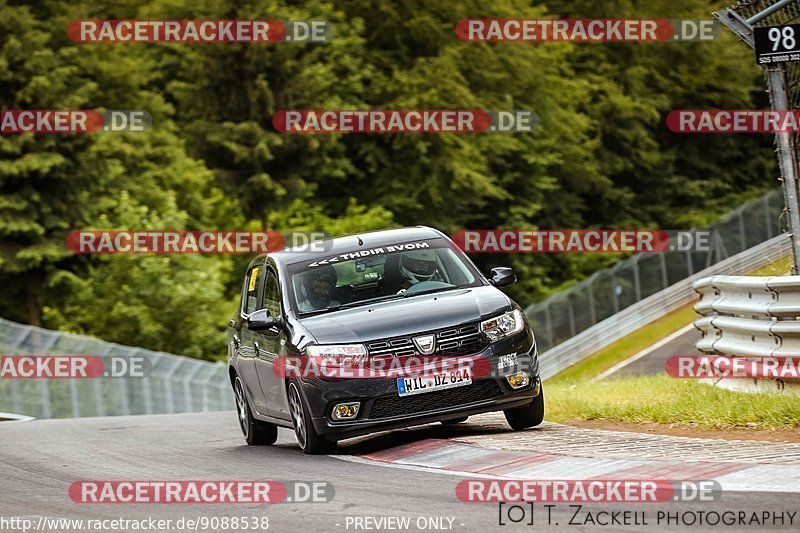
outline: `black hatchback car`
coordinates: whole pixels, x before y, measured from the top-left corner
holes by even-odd
[[[314,243],[320,251],[288,249],[259,256],[250,263],[243,283],[241,304],[228,327],[229,370],[241,429],[248,444],[273,444],[277,438],[277,426],[292,428],[304,453],[329,453],[339,440],[375,432],[435,422],[458,423],[475,414],[502,410],[513,430],[540,425],[544,415],[544,400],[534,334],[521,308],[498,289],[517,281],[511,268],[495,268],[487,280],[464,253],[445,235],[431,228],[417,227],[366,233]],[[404,371],[427,357],[446,363],[453,360],[483,363],[453,367],[430,365],[422,375]],[[378,365],[385,369],[398,362],[397,373],[345,374],[342,370]],[[303,363],[321,360],[337,362],[337,373],[305,372],[320,367]]]

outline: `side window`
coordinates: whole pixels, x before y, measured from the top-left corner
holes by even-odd
[[[254,266],[248,273],[245,282],[245,292],[243,297],[242,312],[246,315],[248,315],[257,309],[257,300],[258,282],[261,272],[261,266]]]
[[[272,270],[268,270],[267,273],[264,296],[264,308],[268,310],[271,316],[276,317],[280,316],[280,297],[277,277]]]

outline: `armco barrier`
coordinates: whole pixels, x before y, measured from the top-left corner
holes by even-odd
[[[716,275],[695,281],[693,288],[701,296],[694,308],[701,316],[694,323],[702,336],[696,345],[699,350],[707,353],[743,357],[800,357],[800,276],[783,276],[757,277]],[[774,390],[788,387],[800,390],[800,383],[796,380],[759,380],[751,379],[744,382],[750,388],[756,390]],[[721,386],[734,387],[743,383],[735,378],[718,381]]]
[[[540,367],[543,378],[550,377],[590,355],[666,314],[690,303],[695,300],[696,294],[692,289],[695,281],[717,274],[744,274],[767,265],[792,253],[788,234],[783,234],[719,262],[640,301],[585,330],[564,342],[540,354]]]
[[[53,331],[0,319],[0,355],[88,355],[104,357],[145,357],[153,367],[147,377],[127,377],[80,379],[0,379],[0,410],[40,418],[54,418],[215,411],[235,408],[226,365],[111,343],[91,337]]]

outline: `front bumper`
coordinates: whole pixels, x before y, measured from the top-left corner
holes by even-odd
[[[301,392],[305,397],[316,433],[339,440],[381,431],[429,423],[527,405],[540,393],[538,356],[532,333],[525,331],[516,336],[490,345],[478,355],[491,364],[491,376],[480,379],[476,377],[470,385],[404,397],[398,396],[396,378],[349,379],[328,380],[318,379],[302,380]],[[330,412],[337,403],[357,401],[361,404],[357,418],[345,421],[332,421]],[[504,376],[523,368],[531,378],[527,386],[517,389],[511,387]],[[497,369],[499,356],[517,353],[518,364],[515,368]]]

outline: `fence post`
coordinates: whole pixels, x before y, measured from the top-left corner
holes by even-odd
[[[50,402],[49,385],[50,379],[43,379],[39,381],[40,388],[40,392],[42,408],[41,413],[41,418],[51,418],[52,416],[51,406]]]
[[[167,407],[167,413],[176,413],[174,402],[173,391],[173,384],[172,380],[173,376],[179,367],[183,365],[183,360],[178,360],[164,376],[165,396]]]
[[[638,254],[632,257],[633,272],[634,284],[634,293],[636,302],[641,301],[641,290],[640,273],[638,263],[642,255]]]
[[[763,197],[762,200],[766,226],[766,233],[768,239],[774,236],[772,233],[772,223],[770,214],[769,203],[769,194]]]
[[[554,340],[552,324],[550,310],[550,300],[546,301],[544,306],[548,335],[548,340],[551,348],[554,344]]]
[[[201,365],[196,363],[193,369],[187,374],[183,380],[183,384],[185,401],[188,411],[194,406],[194,399],[192,398],[191,391],[190,382],[199,371],[202,367]]]
[[[669,285],[668,280],[668,272],[667,267],[666,258],[667,250],[658,255],[661,269],[662,279],[662,289],[667,287]]]
[[[598,322],[597,321],[594,296],[593,287],[594,281],[596,274],[594,274],[588,278],[587,283],[589,299],[590,321],[592,326]]]
[[[576,335],[576,330],[574,310],[572,304],[572,299],[569,297],[572,296],[568,294],[565,300],[566,300],[568,311],[568,317],[571,337],[572,336]]]

